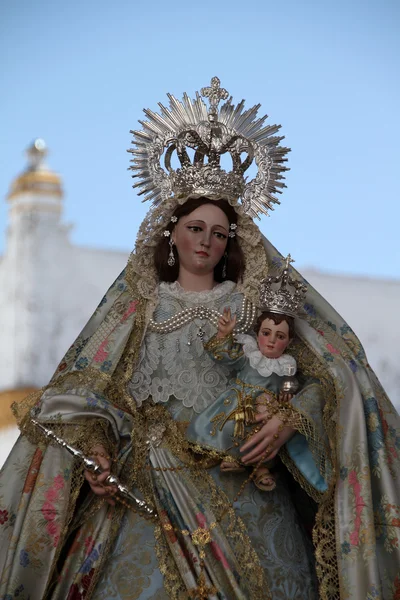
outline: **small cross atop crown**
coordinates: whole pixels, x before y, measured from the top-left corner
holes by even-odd
[[[228,98],[229,94],[227,90],[220,87],[220,81],[218,77],[213,77],[211,80],[211,86],[201,88],[201,95],[209,99],[210,105],[210,109],[208,113],[209,119],[211,121],[216,120],[218,113],[218,105],[221,100],[225,100]]]

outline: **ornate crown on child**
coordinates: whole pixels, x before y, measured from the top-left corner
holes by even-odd
[[[210,87],[201,88],[201,95],[209,100],[209,110],[197,91],[195,100],[191,100],[185,92],[182,103],[169,93],[170,106],[169,110],[160,103],[161,115],[145,108],[148,121],[139,121],[143,127],[143,131],[132,131],[134,148],[127,150],[133,154],[131,170],[140,181],[133,186],[140,188],[139,195],[144,194],[144,201],[151,200],[155,206],[174,195],[180,201],[192,197],[206,196],[215,200],[223,198],[236,202],[240,196],[244,211],[253,217],[268,213],[278,201],[275,194],[285,187],[282,173],[288,169],[284,165],[289,149],[278,145],[283,138],[273,135],[280,129],[280,125],[263,126],[267,116],[256,118],[260,104],[244,111],[244,99],[235,107],[227,91],[220,87],[220,80],[213,76]],[[249,181],[243,175],[254,161],[258,169],[257,175]],[[221,166],[221,157],[226,154],[231,157],[232,170],[226,172]],[[175,170],[170,162],[175,151],[181,166]],[[160,162],[165,151],[164,169]],[[227,101],[219,107],[220,100]]]
[[[298,316],[303,306],[307,290],[307,286],[305,284],[295,280],[289,274],[289,265],[293,260],[289,254],[286,258],[283,268],[276,276],[270,275],[262,281],[260,288],[260,298],[261,310],[282,314],[294,317]]]

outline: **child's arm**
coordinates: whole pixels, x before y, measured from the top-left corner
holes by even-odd
[[[243,367],[247,359],[243,352],[243,346],[234,341],[233,332],[236,322],[236,315],[232,316],[230,308],[224,308],[223,313],[220,318],[218,324],[218,331],[205,345],[206,350],[214,360],[234,368],[238,371]]]
[[[230,308],[224,308],[223,313],[220,318],[218,323],[218,327],[217,338],[221,339],[222,338],[226,337],[232,333],[234,328],[236,324],[236,319],[237,321],[236,314],[232,317]]]

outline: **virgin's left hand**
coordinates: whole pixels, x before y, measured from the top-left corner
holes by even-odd
[[[266,461],[273,458],[277,455],[279,450],[294,434],[296,430],[289,426],[285,426],[280,432],[279,429],[283,422],[278,417],[274,416],[265,422],[259,432],[255,434],[241,447],[240,451],[246,453],[242,457],[242,462],[247,464],[258,463],[264,456]],[[262,422],[266,416],[261,413],[255,417],[255,422]],[[266,448],[270,448],[269,452],[265,454]],[[280,436],[276,439],[273,437],[277,435]]]

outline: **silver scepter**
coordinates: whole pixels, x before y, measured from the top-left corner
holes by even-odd
[[[78,458],[83,464],[85,469],[94,474],[99,475],[105,471],[93,458],[86,457],[83,452],[68,443],[63,439],[58,436],[52,431],[33,418],[31,420],[33,424],[41,430],[46,437],[53,440],[65,449],[76,458]],[[135,505],[138,511],[144,512],[150,517],[155,518],[154,511],[145,501],[141,500],[132,493],[127,487],[120,483],[119,479],[114,475],[110,474],[103,483],[106,485],[115,486],[121,496],[128,500]]]

